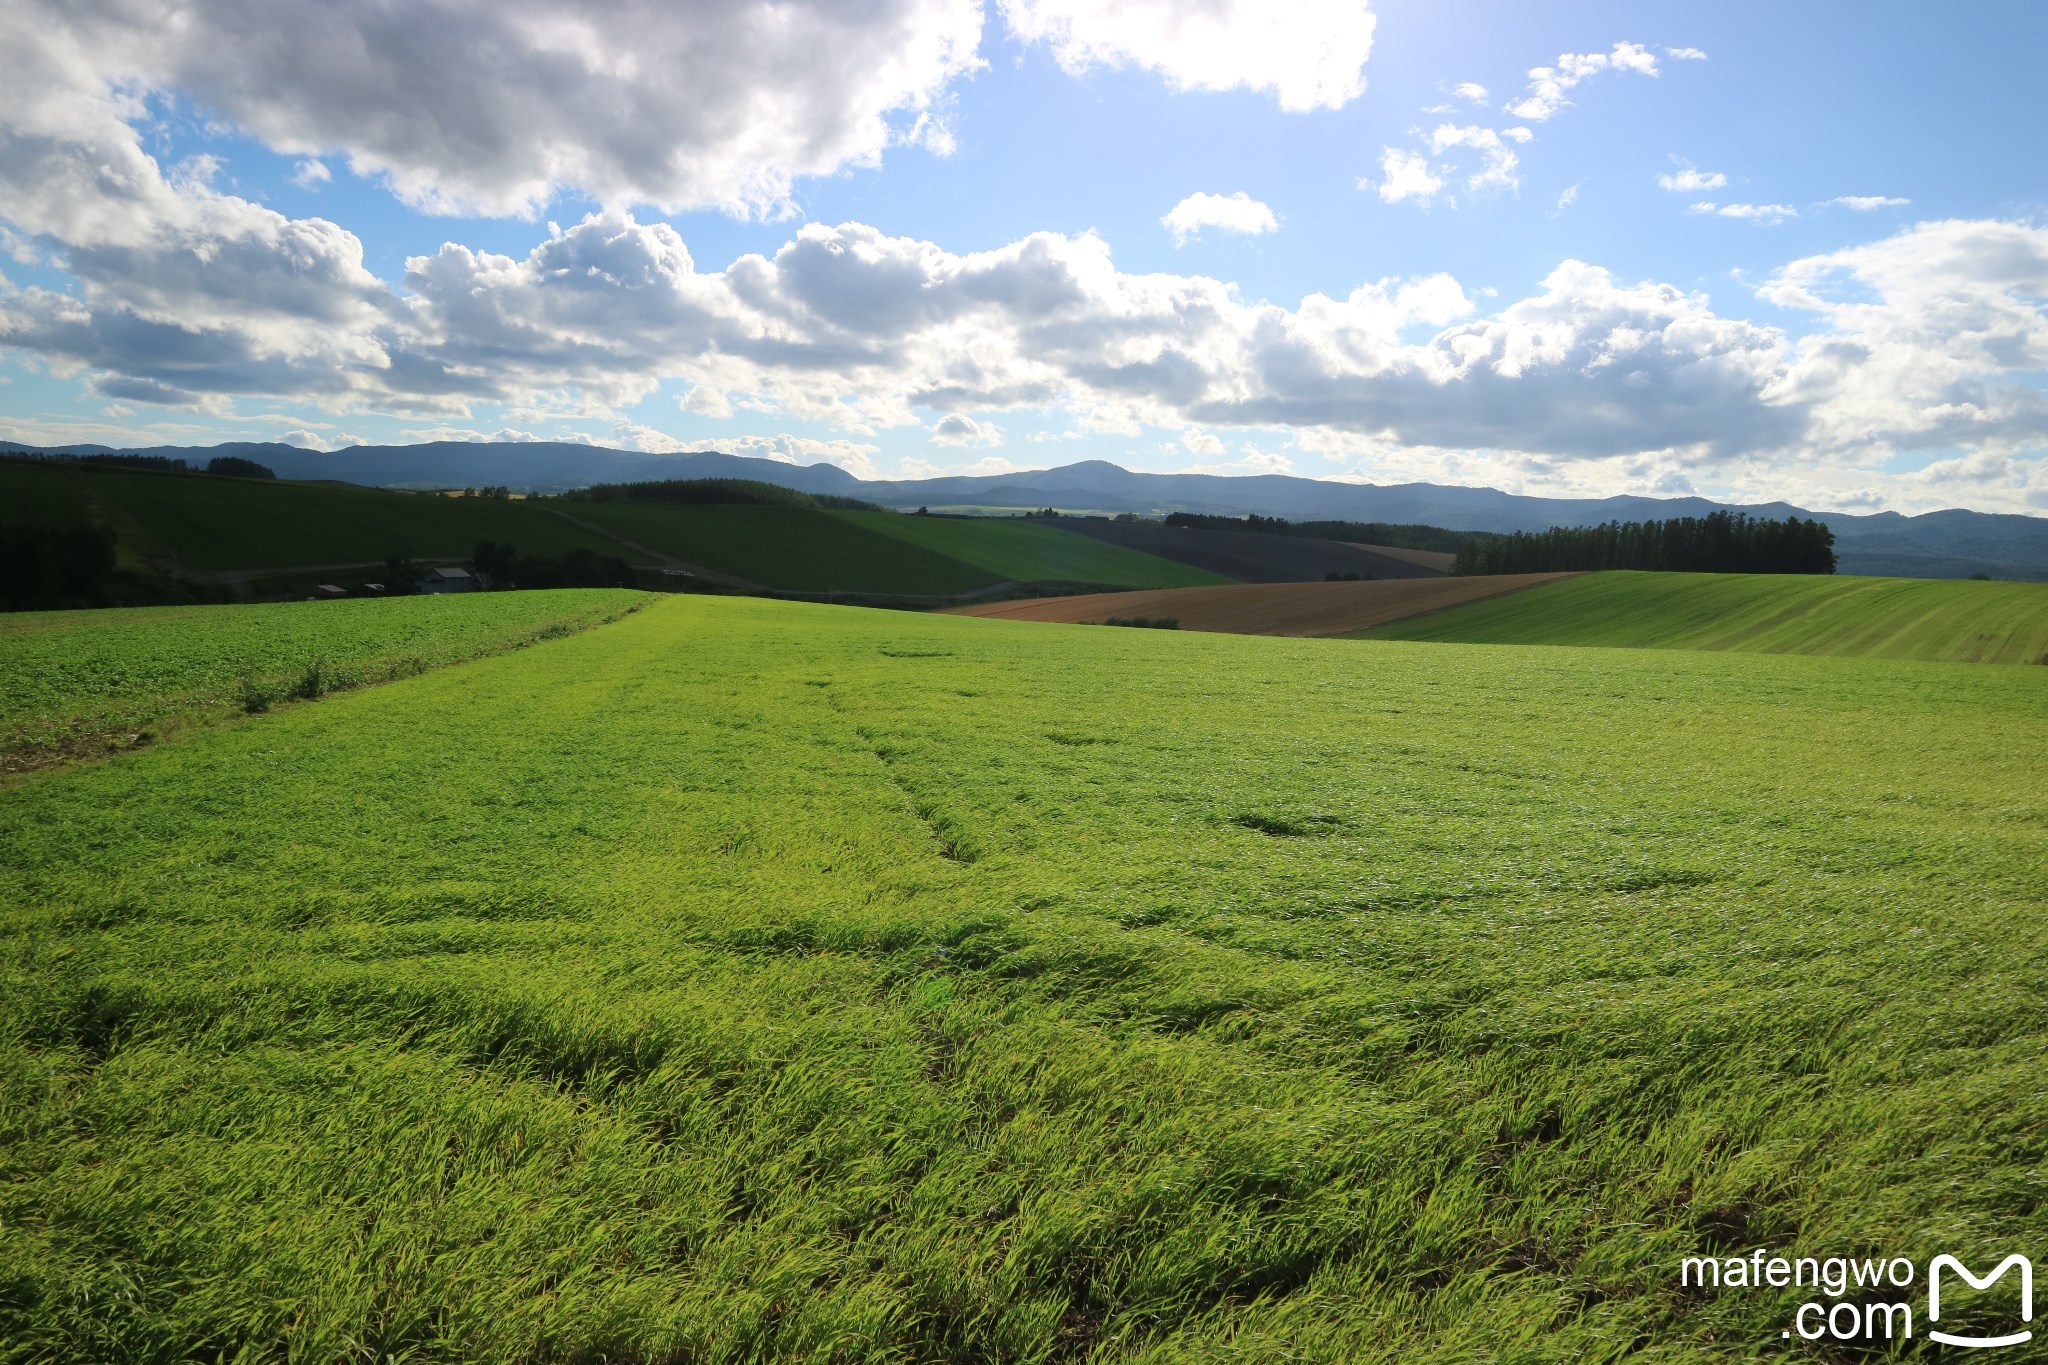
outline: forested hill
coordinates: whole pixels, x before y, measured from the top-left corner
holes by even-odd
[[[1704,498],[1553,499],[1423,483],[1399,485],[1344,484],[1282,475],[1238,476],[1142,473],[1097,460],[1047,470],[916,480],[862,480],[831,464],[803,465],[710,452],[655,455],[571,443],[436,443],[314,452],[279,444],[236,443],[212,447],[153,447],[144,452],[200,464],[224,455],[256,460],[286,479],[324,479],[387,487],[455,487],[504,484],[523,491],[560,491],[594,484],[672,479],[747,478],[898,507],[967,507],[995,511],[1053,507],[1063,510],[1159,515],[1174,512],[1405,524],[1502,533],[1703,516],[1725,509],[1764,518],[1818,518],[1834,531],[1841,573],[2048,579],[2048,518],[1956,510],[1916,515],[1818,512],[1780,502],[1727,507]],[[110,453],[107,446],[78,446],[78,453]],[[32,449],[0,441],[0,452]]]

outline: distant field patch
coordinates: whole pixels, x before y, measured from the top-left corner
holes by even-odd
[[[943,596],[969,592],[998,580],[1002,576],[883,532],[876,524],[884,514],[852,514],[808,508],[774,506],[580,502],[567,507],[574,516],[668,556],[769,587],[791,591]]]
[[[68,755],[132,744],[138,731],[172,721],[266,707],[292,699],[294,690],[326,692],[412,674],[549,634],[581,628],[649,600],[647,594],[615,590],[552,591],[245,605],[202,605],[86,611],[0,614],[0,772],[37,767]]]
[[[2048,663],[2048,584],[1856,577],[1612,572],[1575,576],[1511,598],[1478,601],[1423,618],[1393,622],[1359,632],[1359,638],[1740,651],[1959,662]]]
[[[953,614],[1048,623],[1099,624],[1114,618],[1175,617],[1183,630],[1304,637],[1336,635],[1478,599],[1512,593],[1562,577],[1553,573],[1480,577],[1230,585],[1033,599],[952,608]]]
[[[1234,581],[1225,575],[1144,552],[1067,533],[1045,523],[1013,517],[952,518],[839,511],[835,515],[913,545],[986,570],[998,580],[1126,585],[1136,588],[1221,584]]]
[[[1345,542],[1359,549],[1398,560],[1447,575],[1452,571],[1457,557],[1456,553],[1350,542]]]

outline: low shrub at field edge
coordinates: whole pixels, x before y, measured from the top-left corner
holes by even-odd
[[[196,716],[267,711],[274,705],[397,678],[596,623],[649,601],[648,594],[615,590],[548,591],[222,606],[213,605],[0,615],[0,770],[36,767],[67,755],[126,746],[153,729]]]

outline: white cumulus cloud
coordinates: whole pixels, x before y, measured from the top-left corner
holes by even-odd
[[[829,0],[465,0],[275,2],[271,0],[21,0],[0,23],[0,44],[36,53],[31,78],[10,83],[18,99],[56,118],[95,82],[115,91],[177,91],[288,156],[342,155],[357,174],[383,177],[405,201],[421,209],[506,214],[532,212],[564,187],[601,201],[763,212],[785,203],[793,179],[875,161],[892,142],[927,136],[951,81],[976,69],[983,17],[979,0],[872,0],[854,7]]]
[[[1909,206],[1912,200],[1906,198],[1875,196],[1840,196],[1826,201],[1826,205],[1843,207],[1860,212],[1866,212],[1884,208]]]
[[[1377,187],[1378,196],[1382,201],[1390,203],[1412,200],[1425,205],[1443,188],[1444,180],[1433,168],[1425,155],[1387,146],[1383,151],[1381,159],[1382,178]],[[1360,188],[1369,188],[1369,181],[1360,181]]]
[[[1002,432],[993,422],[976,420],[962,413],[948,413],[933,424],[931,438],[934,444],[957,447],[996,447],[1003,443]]]
[[[1000,9],[1011,31],[1023,41],[1048,45],[1063,68],[1077,74],[1093,67],[1141,67],[1158,73],[1177,89],[1217,91],[1244,88],[1269,93],[1288,112],[1340,107],[1362,95],[1376,20],[1363,0],[1081,0],[1000,0]]]
[[[1192,194],[1179,201],[1160,221],[1173,235],[1176,245],[1183,245],[1207,227],[1249,235],[1277,232],[1279,224],[1270,208],[1241,190],[1226,196],[1204,192]]]

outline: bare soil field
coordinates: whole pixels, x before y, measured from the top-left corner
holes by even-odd
[[[1392,580],[1250,584],[1136,591],[1010,601],[950,609],[952,614],[1055,623],[1098,624],[1110,618],[1175,618],[1184,630],[1303,637],[1329,636],[1364,629],[1550,582],[1572,575],[1534,574]]]
[[[1452,572],[1457,557],[1454,553],[1403,548],[1354,542],[1341,542],[1376,555],[1398,560],[1439,573],[1448,574]]]
[[[1246,583],[1294,583],[1322,579],[1329,573],[1353,573],[1379,579],[1425,578],[1443,571],[1410,560],[1346,542],[1305,537],[1167,526],[1157,522],[1128,522],[1064,517],[1044,523],[1093,539],[1205,569]]]

